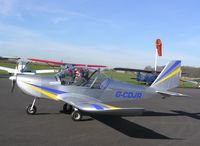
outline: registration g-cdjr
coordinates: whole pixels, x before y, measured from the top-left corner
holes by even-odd
[[[143,94],[140,92],[126,92],[118,91],[115,93],[115,97],[122,98],[131,98],[138,99],[142,98]]]

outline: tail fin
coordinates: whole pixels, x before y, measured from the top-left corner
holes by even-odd
[[[177,87],[179,85],[179,81],[181,74],[181,61],[179,60],[174,60],[176,61],[172,61],[168,63],[156,79],[151,86],[153,88],[154,88],[164,91]]]

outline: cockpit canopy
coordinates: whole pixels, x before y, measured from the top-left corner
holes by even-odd
[[[97,70],[93,70],[88,73],[88,76],[70,76],[64,77],[63,75],[61,76],[60,77],[58,73],[58,75],[61,80],[61,84],[64,85],[71,85],[82,86],[91,88],[100,89],[107,89],[105,88],[109,85],[110,79],[108,76],[103,73],[101,73],[99,69]]]

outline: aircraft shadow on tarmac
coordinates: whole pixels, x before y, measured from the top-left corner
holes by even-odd
[[[184,139],[176,138],[171,138],[156,132],[152,130],[137,124],[133,122],[127,120],[119,116],[91,116],[95,119],[120,132],[130,137],[148,139],[157,139],[176,140],[182,140]],[[200,113],[191,113],[182,111],[174,110],[170,110],[175,113],[171,113],[157,112],[149,111],[145,112],[142,116],[147,116],[145,117],[152,116],[158,117],[167,116],[187,116],[195,119],[200,120]]]
[[[192,113],[181,111],[175,110],[171,110],[181,116],[185,116],[190,117],[194,119],[200,120],[200,113]]]
[[[37,113],[34,115],[59,115],[63,113],[61,113]]]
[[[82,121],[90,121],[94,119],[95,119],[100,122],[126,135],[127,136],[135,138],[151,139],[155,139],[174,140],[182,140],[184,139],[176,138],[171,138],[161,134],[157,132],[140,125],[125,119],[119,116],[115,116],[91,115],[87,115],[92,117],[93,118],[88,117],[83,119]],[[171,113],[157,112],[152,111],[148,111],[146,112],[142,115],[141,116],[151,117],[156,116],[154,117],[171,116],[187,116],[195,119],[200,120],[200,113],[191,113],[182,111],[174,110],[170,110],[175,113]],[[58,113],[37,113],[37,115],[47,115],[56,114],[54,115],[61,114],[65,114],[65,113],[61,111]]]
[[[152,130],[142,126],[118,116],[92,116],[93,118],[110,127],[120,132],[121,133],[125,134],[127,136],[135,138],[152,139],[157,139],[174,140],[179,140],[177,139],[171,138],[164,135],[158,133]]]
[[[179,140],[177,139],[171,138],[164,135],[158,133],[152,130],[137,124],[133,122],[127,120],[119,116],[111,116],[95,115],[91,115],[85,114],[91,117],[87,117],[81,120],[81,122],[86,121],[90,121],[95,119],[96,120],[118,131],[121,133],[125,134],[127,136],[136,138],[151,139],[157,139],[174,140]],[[38,113],[35,115],[53,115],[66,114],[62,111],[58,112],[60,113]],[[153,112],[152,111],[151,115],[148,112],[149,116],[153,116]]]
[[[170,110],[175,113],[170,113],[156,112],[150,111],[146,112],[141,116],[156,116],[154,117],[159,116],[159,117],[166,116],[185,116],[190,117],[194,119],[200,120],[200,113],[191,113],[183,111],[175,110]]]

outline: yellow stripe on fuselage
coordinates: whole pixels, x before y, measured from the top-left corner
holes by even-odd
[[[179,73],[180,71],[181,73],[181,68],[180,67],[178,68],[168,75],[158,82],[153,85],[155,85],[159,84],[163,82],[173,76]]]
[[[48,97],[49,97],[54,100],[58,101],[60,99],[57,99],[57,95],[47,92],[39,88],[26,83],[22,83],[24,84],[31,88],[32,89],[39,92],[39,93],[43,93],[42,94],[47,96]]]
[[[106,105],[108,104],[103,104],[103,107],[104,105],[107,109],[108,108],[112,110],[117,110],[121,108],[119,108],[114,106]]]

